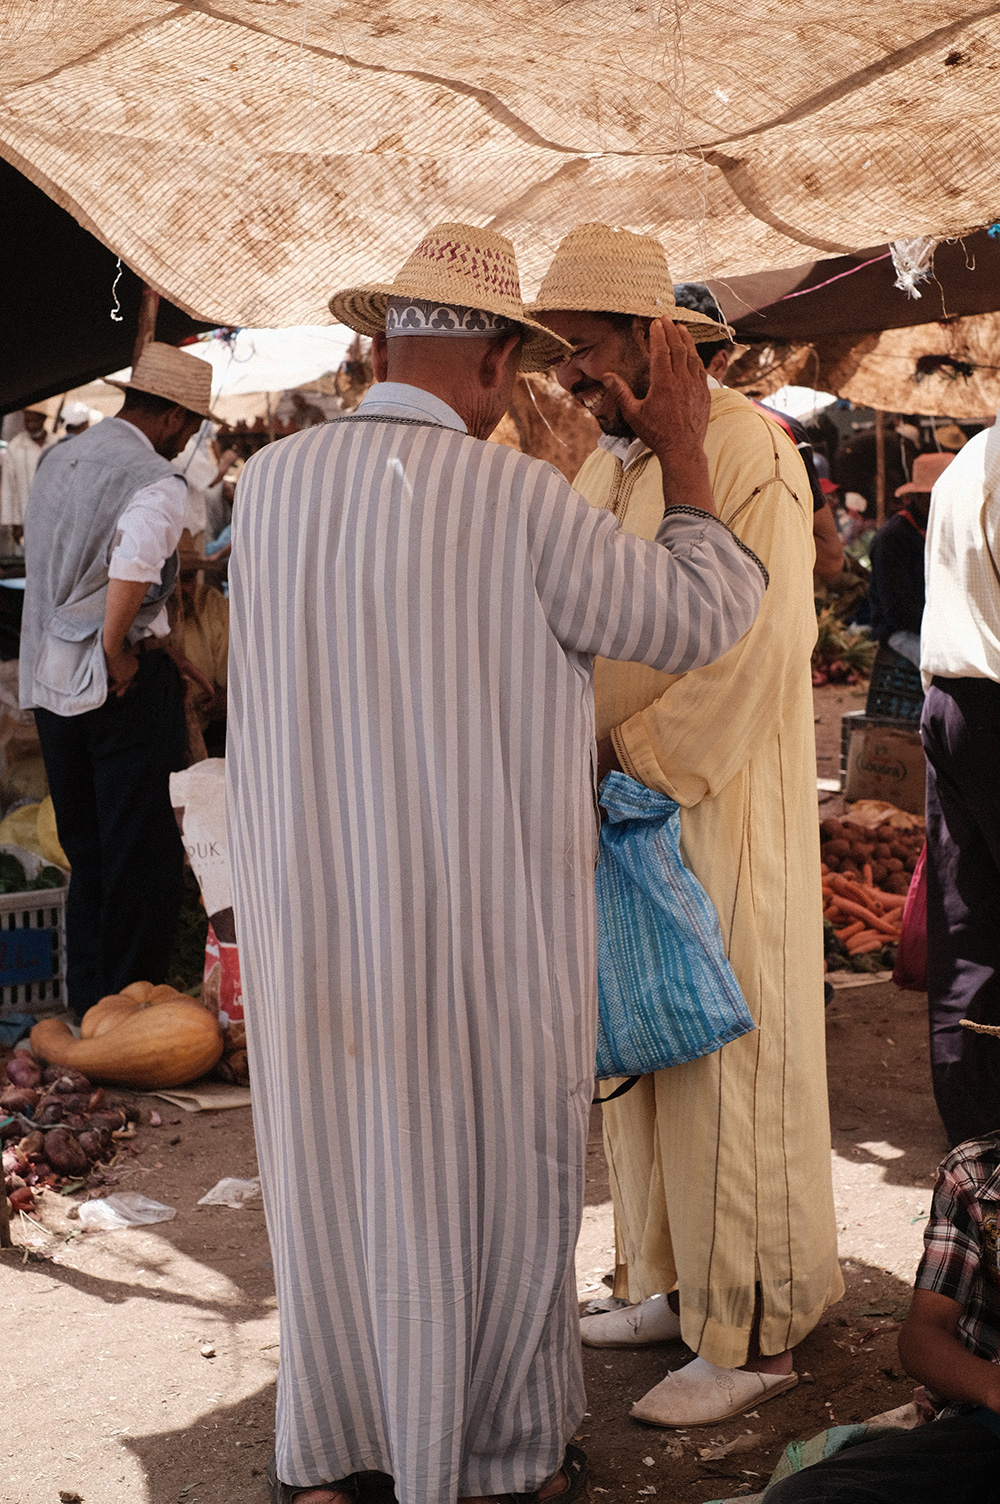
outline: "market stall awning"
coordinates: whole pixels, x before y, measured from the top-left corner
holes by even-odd
[[[728,383],[767,394],[790,382],[837,394],[857,405],[898,413],[948,417],[970,422],[991,420],[1000,408],[1000,312],[877,332],[826,337],[810,343],[755,346],[730,369]]]
[[[1000,131],[1000,6],[921,0],[846,10],[841,0],[749,0],[743,5],[651,5],[645,0],[455,0],[443,8],[412,0],[182,2],[158,0],[16,0],[6,8],[0,153],[179,307],[217,324],[269,326],[323,322],[328,292],[338,284],[389,277],[427,225],[449,218],[490,225],[515,239],[529,295],[560,237],[581,220],[598,219],[662,235],[677,278],[728,277],[910,236],[960,234],[990,222],[997,213],[995,157]]]
[[[115,255],[65,211],[9,165],[0,160],[0,414],[84,384],[130,362],[133,348],[142,284],[133,271],[123,266],[120,278]],[[160,300],[157,336],[173,344],[206,327],[166,300]]]
[[[897,272],[889,245],[876,246],[849,257],[827,258],[780,270],[710,282],[720,306],[743,340],[812,340],[849,333],[857,335],[924,324],[1000,310],[1000,226],[995,234],[981,230],[956,240],[940,242],[933,250],[930,275],[916,284],[917,298],[896,285]]]

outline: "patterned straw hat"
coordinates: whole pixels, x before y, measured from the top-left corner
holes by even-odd
[[[162,342],[152,341],[144,347],[128,382],[114,381],[110,383],[126,392],[133,390],[163,398],[205,418],[213,419],[210,408],[212,375],[212,367],[208,362],[184,353],[175,347]]]
[[[701,313],[677,306],[665,251],[655,238],[593,222],[578,226],[562,240],[529,313],[536,315],[549,311],[579,311],[629,314],[643,318],[668,317],[687,328],[697,343],[734,338],[733,330]]]
[[[565,357],[570,347],[527,315],[521,297],[518,268],[512,243],[495,232],[460,223],[443,223],[429,231],[403,265],[392,284],[371,284],[344,289],[330,297],[329,306],[336,319],[357,332],[370,336],[386,332],[386,317],[389,300],[412,299],[416,305],[433,303],[444,309],[462,309],[467,314],[482,311],[520,326],[524,337],[520,363],[521,371],[538,371]],[[466,322],[466,333],[476,332]]]

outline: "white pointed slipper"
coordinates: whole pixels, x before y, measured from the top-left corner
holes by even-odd
[[[740,1414],[794,1387],[799,1382],[797,1373],[773,1374],[721,1368],[698,1356],[684,1367],[669,1374],[631,1407],[632,1418],[647,1424],[665,1427],[681,1427],[712,1424]]]
[[[604,1348],[628,1348],[680,1340],[680,1318],[671,1308],[666,1295],[658,1294],[634,1305],[629,1305],[601,1314],[582,1317],[580,1324],[583,1345]]]

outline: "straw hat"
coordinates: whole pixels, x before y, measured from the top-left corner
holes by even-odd
[[[428,232],[406,261],[391,284],[367,284],[338,291],[328,300],[335,318],[356,332],[370,336],[385,332],[387,306],[390,298],[409,298],[482,311],[508,319],[522,327],[524,339],[520,363],[521,371],[538,371],[567,356],[569,346],[527,315],[521,297],[518,268],[512,243],[495,232],[460,223],[442,223]]]
[[[960,1022],[962,1026],[974,1032],[993,1035],[1000,1036],[1000,1026],[994,1026],[983,1024],[967,1019],[961,1019]]]
[[[917,493],[930,493],[935,483],[952,462],[955,457],[953,453],[944,453],[930,452],[917,455],[913,462],[911,480],[897,488],[895,492],[896,497]]]
[[[126,392],[133,390],[163,398],[205,418],[213,418],[210,408],[212,369],[210,364],[163,342],[152,341],[144,347],[128,382],[114,381],[110,383]]]
[[[967,435],[954,423],[948,423],[936,428],[935,437],[938,444],[941,448],[957,452],[967,443]]]
[[[678,306],[664,249],[656,238],[594,222],[578,226],[562,240],[529,312],[537,316],[546,311],[572,311],[622,313],[644,318],[667,317],[687,328],[697,343],[734,338],[733,330],[702,313]]]

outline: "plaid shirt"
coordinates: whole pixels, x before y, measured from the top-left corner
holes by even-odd
[[[1000,1133],[960,1144],[940,1165],[929,1222],[925,1232],[925,1249],[915,1280],[916,1288],[934,1291],[956,1301],[962,1308],[957,1334],[965,1346],[976,1355],[992,1362],[1000,1362]],[[941,1415],[957,1414],[971,1407],[955,1404],[942,1409]]]

